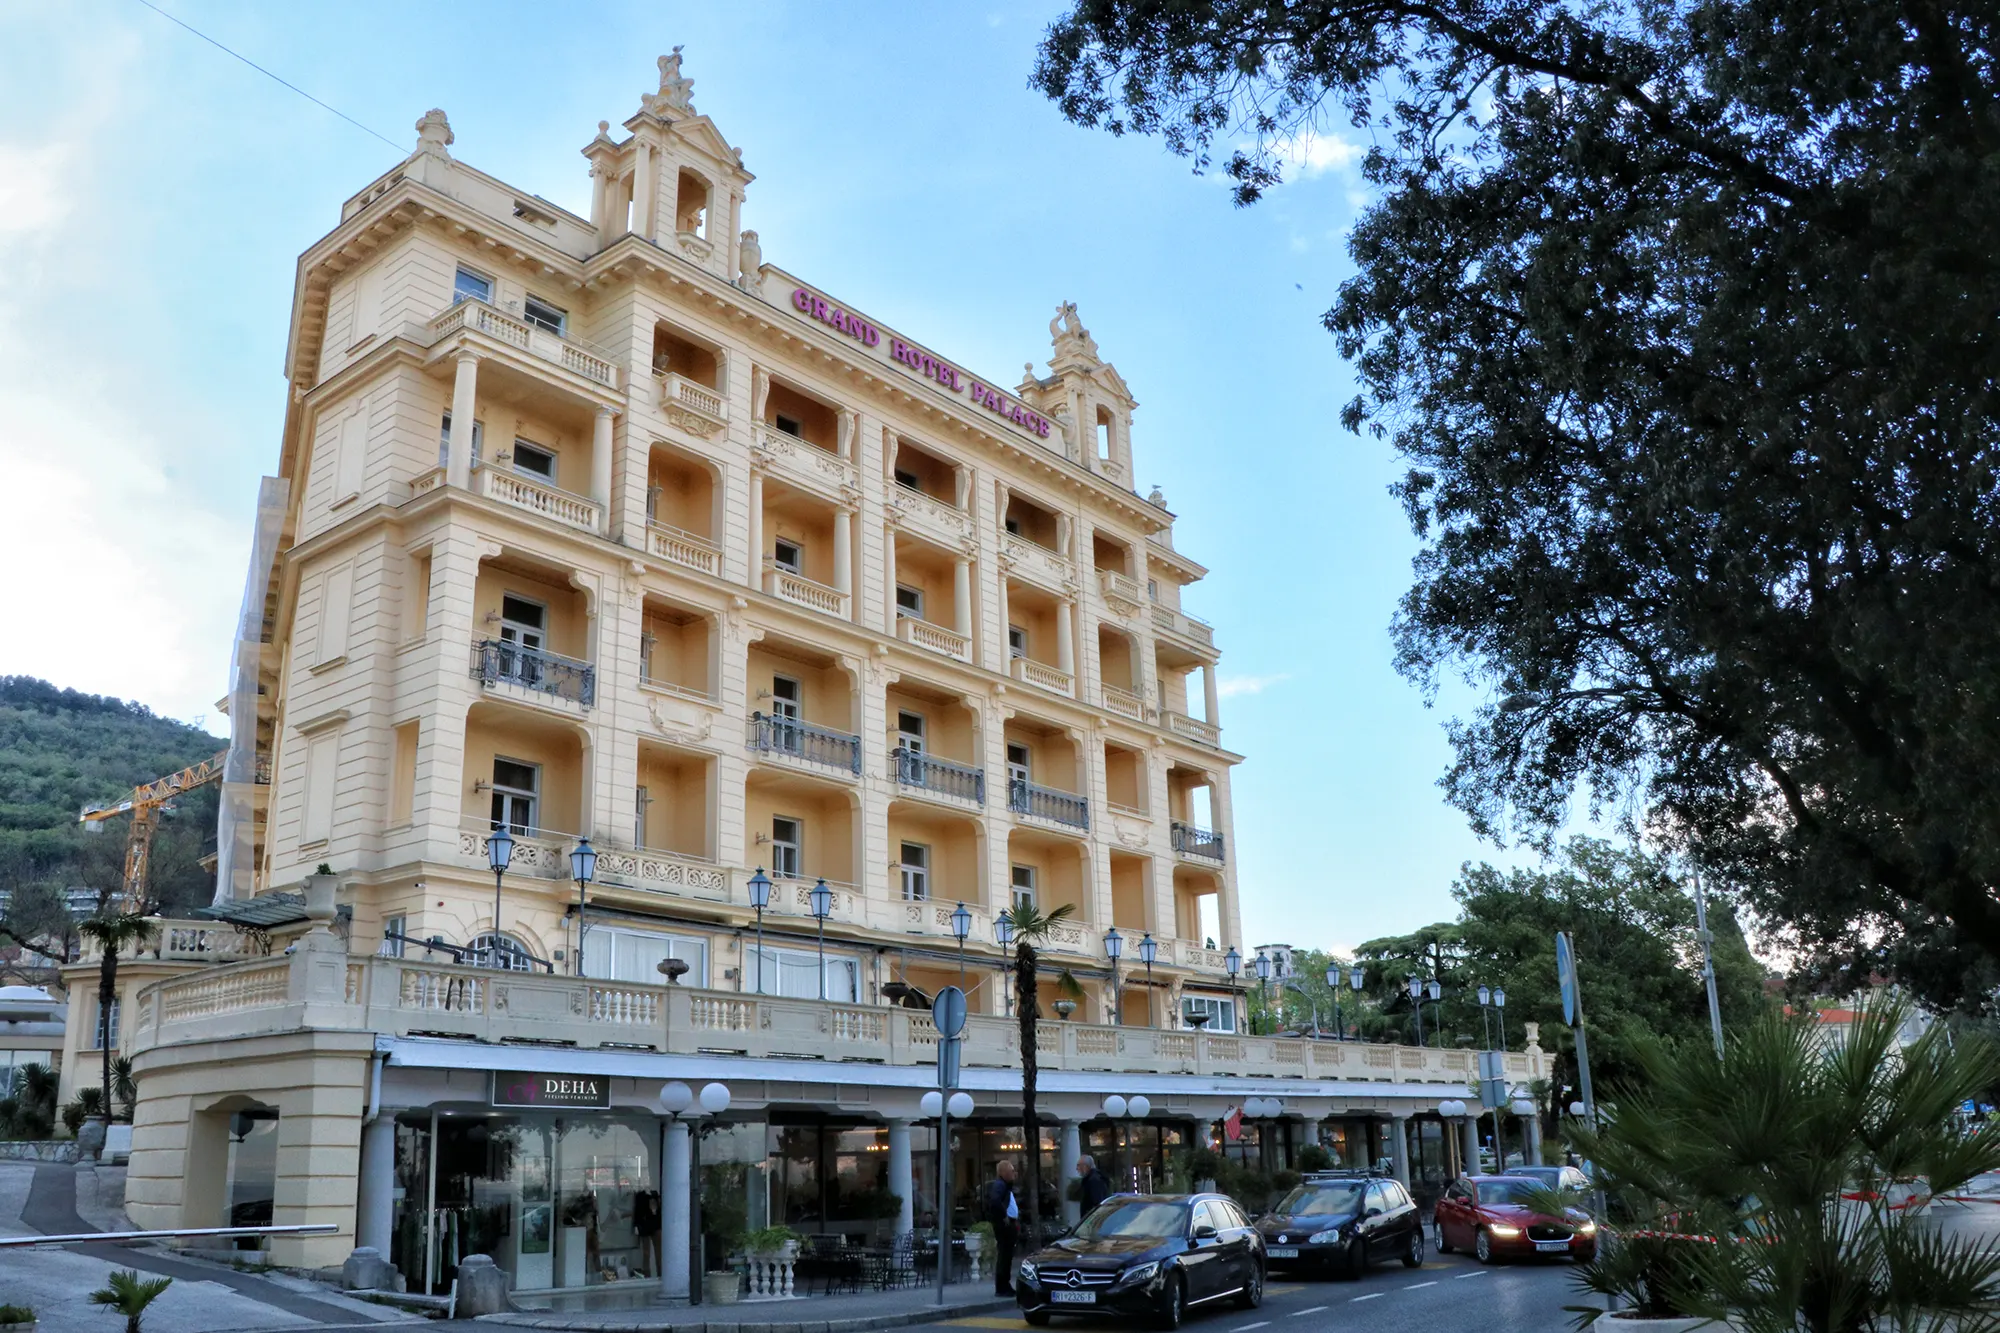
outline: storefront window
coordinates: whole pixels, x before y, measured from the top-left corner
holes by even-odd
[[[227,1166],[228,1210],[229,1226],[263,1226],[272,1224],[275,1193],[278,1111],[260,1108],[235,1112],[231,1117]],[[261,1248],[261,1240],[249,1238],[251,1247]]]

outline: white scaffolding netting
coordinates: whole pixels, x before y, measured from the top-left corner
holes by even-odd
[[[267,595],[288,504],[289,482],[268,476],[261,481],[250,559],[231,664],[228,708],[231,730],[218,811],[215,903],[253,896],[256,865],[256,793],[259,764],[259,684]]]

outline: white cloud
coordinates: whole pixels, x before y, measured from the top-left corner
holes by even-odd
[[[0,143],[0,237],[28,235],[51,230],[68,215],[75,198],[66,186],[72,146],[62,142],[32,147],[20,144]]]
[[[1360,161],[1364,154],[1362,146],[1333,134],[1306,129],[1275,141],[1272,150],[1288,168],[1293,179],[1309,179],[1331,171],[1347,169]]]
[[[1290,679],[1289,672],[1258,676],[1223,676],[1217,680],[1217,694],[1221,697],[1233,697],[1260,694],[1268,688]]]

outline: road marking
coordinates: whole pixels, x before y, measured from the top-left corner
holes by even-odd
[[[1377,1292],[1351,1298],[1353,1303],[1379,1298],[1383,1293]]]
[[[1436,1285],[1439,1283],[1435,1280],[1405,1286],[1404,1290],[1413,1290]]]
[[[1482,1278],[1489,1275],[1486,1271],[1475,1271],[1458,1275],[1454,1280],[1465,1280],[1473,1278]]]
[[[988,1316],[961,1318],[945,1321],[948,1326],[1014,1330],[1027,1328],[1025,1322],[1017,1318],[1008,1318]]]
[[[1304,1284],[1291,1284],[1287,1285],[1274,1285],[1266,1287],[1266,1295],[1282,1295],[1293,1294],[1305,1290]]]
[[[1291,1317],[1298,1317],[1322,1312],[1331,1307],[1322,1305],[1303,1309],[1297,1311],[1291,1312]]]
[[[1267,1327],[1271,1321],[1266,1320],[1239,1326],[1231,1330],[1230,1333],[1247,1333],[1251,1330]]]

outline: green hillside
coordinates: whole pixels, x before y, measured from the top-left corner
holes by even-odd
[[[217,753],[227,742],[134,703],[60,688],[32,677],[0,677],[0,893],[9,898],[11,917],[48,891],[82,886],[111,892],[119,886],[127,819],[109,821],[98,836],[84,833],[75,821],[84,805],[118,800],[134,787]],[[153,897],[164,908],[207,902],[213,886],[197,862],[212,844],[217,796],[212,787],[176,801],[154,842]]]

